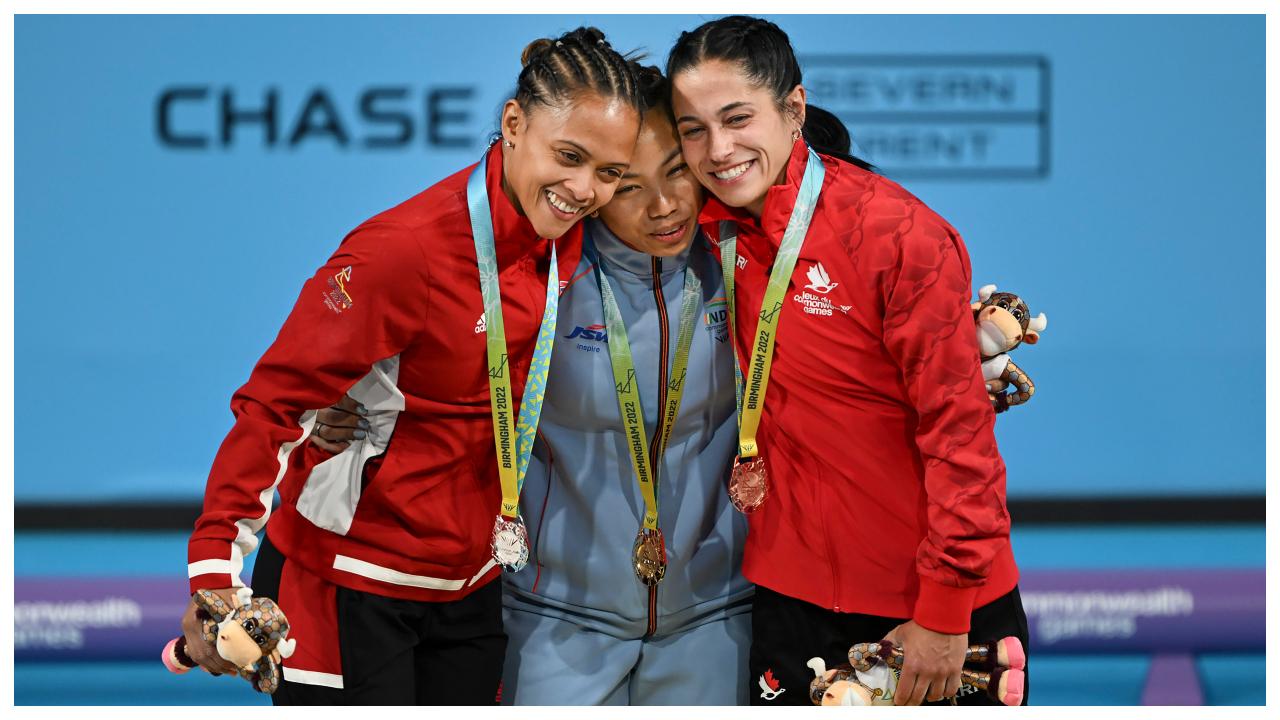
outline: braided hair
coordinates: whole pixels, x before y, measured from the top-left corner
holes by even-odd
[[[765,19],[738,15],[707,22],[692,31],[682,32],[669,54],[666,68],[668,78],[710,60],[719,60],[737,64],[751,83],[769,91],[780,111],[786,113],[785,99],[796,86],[802,84],[802,73],[788,36],[775,24]],[[876,171],[872,165],[850,154],[851,139],[848,130],[834,114],[808,103],[802,132],[807,142],[817,151],[840,158],[866,170]]]
[[[634,59],[631,63],[633,75],[636,79],[643,112],[647,113],[656,110],[666,110],[670,112],[670,83],[658,67],[650,65],[643,65]]]
[[[631,64],[608,43],[603,32],[593,27],[580,27],[554,39],[542,38],[529,43],[521,54],[522,69],[518,78],[515,99],[527,113],[536,105],[555,105],[580,93],[589,92],[605,98],[617,98],[639,112],[643,110],[639,89]]]

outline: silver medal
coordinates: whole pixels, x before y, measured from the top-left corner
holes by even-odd
[[[496,519],[492,535],[491,546],[493,560],[507,572],[517,572],[527,565],[529,557],[528,532],[523,522],[518,516],[512,519],[499,514]]]

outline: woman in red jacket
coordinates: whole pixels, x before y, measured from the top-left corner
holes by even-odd
[[[971,282],[968,255],[953,227],[896,183],[847,161],[814,153],[800,137],[807,109],[801,74],[788,38],[776,25],[760,19],[728,16],[681,35],[667,61],[685,161],[711,194],[699,220],[719,243],[743,376],[738,458],[729,489],[735,504],[751,515],[743,572],[756,586],[750,668],[765,689],[754,703],[808,703],[808,658],[821,655],[828,664],[843,662],[850,644],[888,637],[902,643],[907,659],[895,699],[900,705],[936,701],[960,694],[960,672],[966,643],[1027,635],[1010,544],[1004,468],[993,435],[994,416],[982,378],[969,300]],[[979,701],[983,696],[962,694],[961,702]]]
[[[515,97],[502,109],[501,138],[480,161],[358,226],[308,283],[276,339],[231,402],[236,421],[213,462],[201,515],[188,545],[190,589],[216,589],[229,603],[245,559],[258,543],[254,534],[267,525],[253,579],[256,594],[275,598],[288,616],[296,649],[284,662],[283,683],[272,699],[279,704],[474,704],[495,702],[506,643],[501,621],[499,566],[518,569],[528,549],[515,509],[545,380],[560,284],[578,263],[581,244],[580,220],[608,202],[628,165],[639,129],[639,96],[631,68],[596,29],[581,28],[555,39],[538,40],[525,49]],[[316,413],[347,393],[370,410],[379,431],[357,451],[334,457],[303,443]],[[212,672],[232,671],[203,639],[193,602],[182,621],[191,658]],[[272,495],[278,490],[282,503],[272,515]]]

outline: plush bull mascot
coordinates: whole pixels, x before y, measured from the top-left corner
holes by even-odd
[[[1010,359],[1008,353],[1023,343],[1036,344],[1047,325],[1047,318],[1043,312],[1033,318],[1025,301],[1014,293],[998,292],[996,285],[986,285],[979,290],[978,301],[972,303],[982,363],[983,376],[988,385],[990,398],[997,413],[1002,413],[1010,407],[1027,402],[1035,392],[1035,386],[1030,377]]]
[[[287,638],[289,623],[280,608],[269,598],[253,596],[251,588],[243,587],[236,590],[236,607],[229,607],[223,599],[209,590],[200,589],[194,594],[198,616],[201,620],[204,640],[215,647],[220,656],[237,667],[239,675],[250,682],[257,691],[270,694],[278,688],[281,676],[280,665],[282,659],[291,656],[295,649],[295,641]],[[186,637],[178,637],[168,643],[162,653],[162,661],[171,672],[183,674],[197,665],[186,652]]]
[[[813,657],[806,663],[816,675],[810,686],[810,699],[815,705],[828,706],[859,706],[892,705],[899,673],[883,663],[878,663],[862,672],[849,665],[840,665],[828,670],[822,657]]]

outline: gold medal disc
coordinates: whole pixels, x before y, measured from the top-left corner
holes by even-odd
[[[633,548],[633,567],[638,578],[645,586],[655,586],[662,580],[666,572],[667,562],[665,547],[665,541],[661,530],[641,530],[637,535]]]

